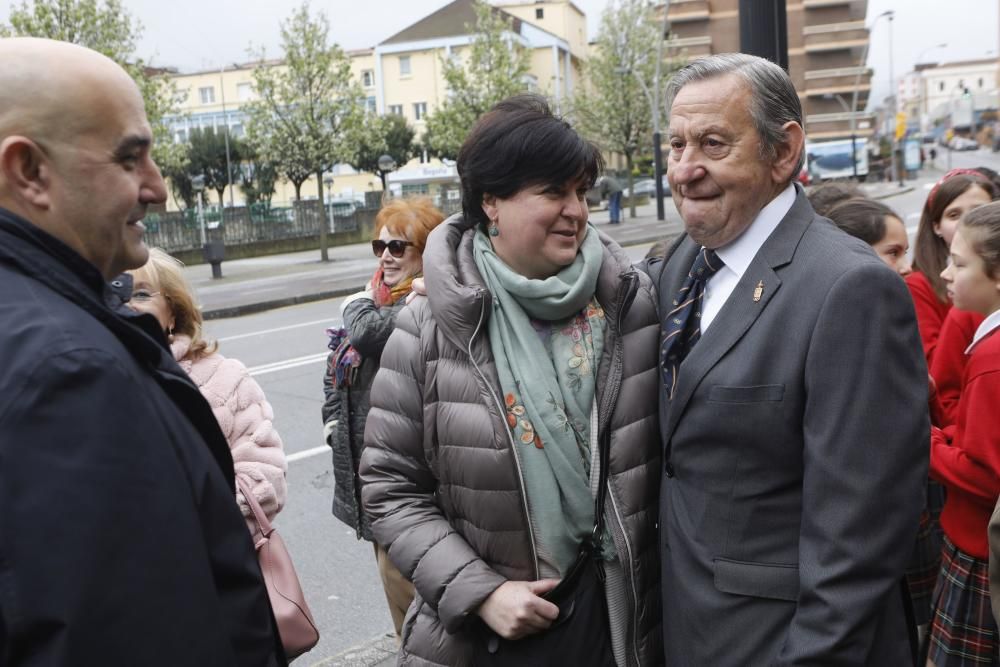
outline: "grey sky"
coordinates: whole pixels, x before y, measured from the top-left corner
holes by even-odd
[[[279,23],[299,4],[299,0],[123,0],[126,7],[146,26],[138,53],[158,65],[179,67],[182,71],[194,71],[246,60],[248,44],[267,47],[268,54],[279,55]],[[927,47],[944,42],[950,46],[927,51],[923,61],[952,61],[998,55],[1000,0],[869,0],[868,23],[888,8],[897,12],[892,28],[895,78],[911,70],[915,61]],[[312,0],[312,8],[324,10],[330,18],[332,38],[346,49],[372,46],[446,4],[451,0]],[[888,21],[881,19],[873,32],[868,63],[876,69],[872,100],[880,100],[889,93]],[[590,37],[595,36],[607,0],[574,0],[587,15]],[[13,0],[0,0],[0,21],[6,21]]]

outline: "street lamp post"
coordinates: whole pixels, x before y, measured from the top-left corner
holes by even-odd
[[[199,175],[191,177],[191,182],[192,188],[196,194],[197,209],[197,213],[200,231],[201,244],[203,248],[207,246],[207,235],[202,206],[202,196],[205,186],[205,179],[203,175]]]
[[[230,207],[234,207],[233,198],[233,190],[231,178],[231,173],[232,175],[229,136],[229,128],[228,115],[226,109],[226,104],[224,86],[224,78],[225,66],[220,67],[220,91],[224,124],[224,137],[226,157],[227,185],[229,191]]]
[[[657,204],[657,220],[662,222],[665,218],[664,203],[664,195],[662,181],[663,172],[662,145],[660,130],[660,83],[663,43],[666,39],[670,28],[668,16],[669,12],[670,0],[664,0],[663,9],[663,19],[662,30],[658,36],[654,80],[654,89],[652,98],[653,108],[653,132],[655,192]]]
[[[325,186],[327,195],[328,216],[335,230],[336,226],[334,219],[332,197],[332,187],[334,180],[331,174],[328,173],[323,176],[323,182]]]
[[[924,118],[928,113],[925,107],[927,103],[926,98],[926,82],[921,74],[920,79],[920,88],[919,109],[918,107],[920,130],[922,134],[924,131]],[[949,47],[947,43],[941,43],[926,48],[921,51],[915,61],[915,65],[921,64],[924,56],[929,52],[933,50],[940,49]]]
[[[856,134],[852,125],[851,139],[852,153],[852,174],[855,181],[858,179],[857,167],[856,144]],[[839,102],[843,110],[853,118],[852,110],[849,108],[847,103],[841,95],[833,93],[827,93],[822,96],[825,99],[834,99]]]
[[[663,42],[669,29],[668,13],[670,0],[664,0],[662,29],[657,42],[657,50],[652,93],[649,89],[642,76],[630,67],[615,67],[616,73],[634,76],[642,89],[649,103],[653,128],[654,172],[655,194],[657,205],[657,221],[665,220],[664,195],[662,182],[663,170],[662,145],[660,127],[660,84]]]
[[[396,163],[393,157],[387,154],[383,154],[378,159],[377,163],[380,173],[383,189],[383,201],[386,200],[388,194],[387,177],[388,173],[392,171],[396,168]]]
[[[898,144],[896,123],[898,122],[898,92],[895,88],[895,82],[894,82],[892,25],[894,17],[894,13],[890,11],[888,16],[889,24],[889,70],[890,88],[892,103],[892,128],[893,132],[891,140],[891,167],[893,175],[898,178],[900,188],[904,186],[904,176],[896,156],[897,144]]]
[[[857,71],[852,95],[852,99],[850,113],[850,129],[852,137],[856,137],[856,118],[861,74],[865,72],[870,43],[870,36],[880,18],[887,17],[892,18],[894,14],[893,10],[888,10],[875,17],[868,29],[869,34],[869,38],[865,45],[862,56],[860,66]]]

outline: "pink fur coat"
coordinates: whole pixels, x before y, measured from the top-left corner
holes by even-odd
[[[181,367],[192,379],[210,405],[230,448],[234,463],[236,476],[249,486],[268,518],[273,518],[285,504],[287,493],[285,476],[287,465],[281,439],[272,424],[273,411],[258,383],[250,377],[245,366],[238,360],[227,358],[216,352],[193,361],[186,357],[191,341],[187,336],[175,335],[171,343],[172,354]],[[250,518],[250,510],[241,492],[237,489],[236,500],[244,517]]]

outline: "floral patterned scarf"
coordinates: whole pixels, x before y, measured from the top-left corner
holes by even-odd
[[[516,273],[496,255],[487,236],[478,231],[474,241],[474,259],[493,297],[494,310],[489,321],[489,339],[505,401],[508,422],[522,465],[530,518],[536,538],[536,545],[545,576],[566,574],[582,542],[593,530],[594,501],[590,491],[591,417],[596,388],[594,375],[603,349],[605,325],[603,309],[593,300],[604,250],[594,228],[590,226],[574,263],[545,280],[533,280]]]

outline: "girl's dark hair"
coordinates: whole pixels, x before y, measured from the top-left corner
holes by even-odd
[[[580,182],[588,188],[592,187],[603,168],[603,159],[597,147],[583,138],[565,121],[553,115],[545,99],[537,95],[525,94],[511,97],[500,102],[478,119],[459,151],[457,165],[462,191],[462,209],[467,220],[472,220],[485,227],[489,222],[482,208],[483,197],[488,194],[503,199],[510,198],[523,189],[541,185],[561,187],[569,183]]]
[[[856,184],[844,182],[828,182],[814,186],[808,190],[807,197],[815,212],[819,215],[825,217],[830,217],[830,211],[839,204],[850,199],[859,198],[865,198],[865,194]]]
[[[883,239],[886,233],[886,217],[900,218],[891,208],[877,201],[866,199],[849,199],[834,206],[827,215],[838,227],[850,235],[860,239],[870,245],[874,245]]]
[[[993,202],[970,211],[964,218],[960,224],[964,237],[973,249],[983,260],[986,273],[993,278],[1000,277],[1000,202]]]
[[[946,208],[957,198],[972,187],[981,187],[993,200],[1000,196],[1000,192],[992,182],[983,177],[966,172],[951,177],[936,186],[925,203],[914,243],[913,258],[913,269],[922,273],[929,282],[941,303],[947,303],[946,286],[940,274],[947,265],[950,250],[944,240],[934,233],[934,224],[940,221]]]

